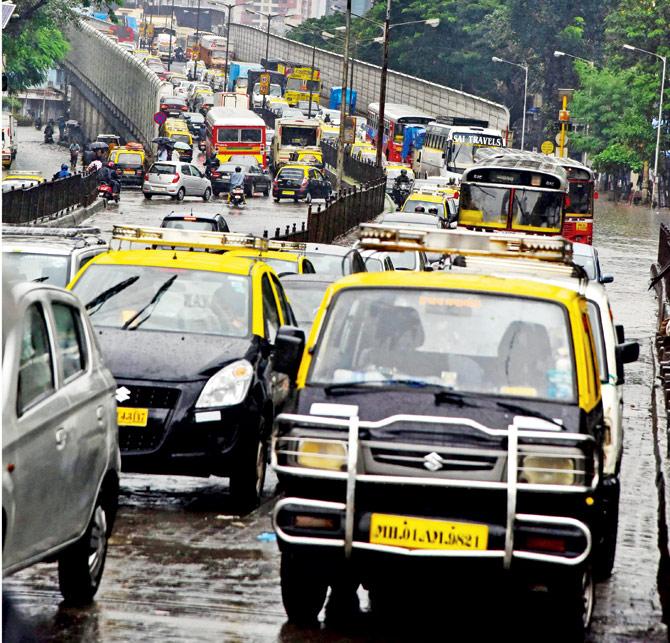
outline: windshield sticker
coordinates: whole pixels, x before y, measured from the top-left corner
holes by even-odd
[[[473,309],[482,307],[480,299],[473,299],[445,297],[434,295],[423,295],[419,297],[419,305],[424,306],[438,306],[462,308],[469,308]]]

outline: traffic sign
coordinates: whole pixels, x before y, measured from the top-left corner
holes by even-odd
[[[269,94],[270,88],[270,74],[266,72],[259,75],[259,91],[260,95],[264,95],[265,96]]]
[[[153,117],[153,119],[159,126],[164,124],[167,119],[167,115],[163,112],[158,111],[160,112],[155,113]]]
[[[553,153],[554,149],[554,144],[549,140],[545,140],[541,145],[541,152],[547,155],[549,155]]]
[[[556,144],[560,146],[561,144],[561,133],[559,132],[556,136],[555,138]],[[564,145],[567,145],[569,141],[569,136],[568,138],[567,132],[564,136],[564,142],[563,140]]]

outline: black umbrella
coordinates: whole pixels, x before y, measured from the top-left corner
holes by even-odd
[[[108,150],[109,148],[108,144],[101,142],[94,142],[90,144],[90,149],[93,150]]]
[[[153,139],[152,142],[153,143],[160,145],[169,146],[173,145],[173,141],[170,138],[162,136]]]

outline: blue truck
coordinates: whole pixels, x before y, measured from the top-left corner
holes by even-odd
[[[228,77],[228,82],[227,91],[239,91],[243,93],[247,93],[248,72],[251,70],[258,71],[264,69],[259,63],[251,63],[234,61],[230,63],[230,71]]]

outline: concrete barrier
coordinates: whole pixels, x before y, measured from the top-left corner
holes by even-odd
[[[81,122],[87,136],[93,139],[107,127],[129,140],[137,140],[147,148],[158,130],[152,118],[159,108],[160,81],[157,76],[136,58],[85,21],[80,21],[79,25],[71,27],[67,36],[71,47],[64,64],[70,75],[70,82],[74,89],[71,116]]]
[[[509,126],[509,111],[506,107],[483,98],[395,71],[390,71],[388,76],[387,93],[387,102],[407,104],[434,115],[444,115],[474,118],[489,121],[489,126],[505,131]],[[266,33],[258,28],[242,25],[231,25],[231,40],[239,60],[257,62],[265,54]],[[353,87],[358,91],[358,104],[364,111],[368,104],[378,101],[381,71],[379,66],[360,61],[355,62]],[[342,55],[316,48],[315,64],[321,71],[324,97],[329,96],[331,86],[341,86]],[[269,58],[282,58],[310,63],[313,47],[280,36],[270,35]]]

